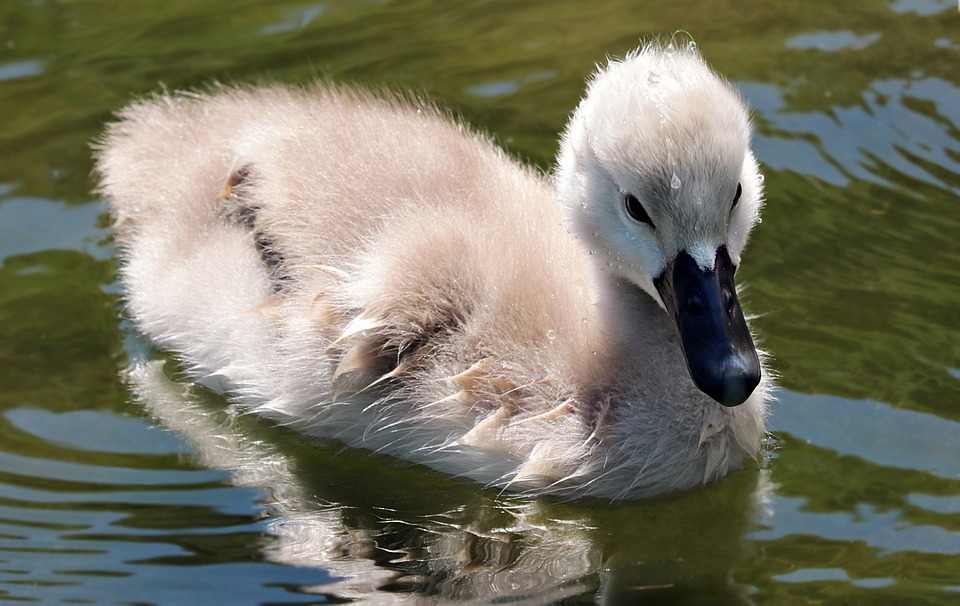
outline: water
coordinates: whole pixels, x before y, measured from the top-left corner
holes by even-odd
[[[0,11],[0,392],[0,601],[107,604],[314,603],[366,598],[378,604],[510,599],[523,603],[830,604],[955,604],[960,602],[960,78],[957,5],[938,0],[898,0],[860,4],[743,2],[709,9],[697,2],[488,3],[223,2],[138,4],[82,0],[70,3],[6,2]],[[160,88],[198,87],[216,81],[306,80],[315,76],[416,89],[437,99],[529,161],[548,166],[556,138],[595,61],[631,48],[643,34],[690,31],[709,60],[737,84],[755,109],[756,153],[766,172],[768,206],[739,272],[745,307],[761,315],[754,324],[785,386],[773,418],[769,469],[747,468],[718,484],[677,498],[621,505],[521,503],[415,467],[326,445],[308,446],[281,428],[233,414],[214,396],[177,382],[178,372],[123,323],[109,232],[90,179],[89,146],[111,113],[133,98]],[[156,360],[120,377],[131,359]]]

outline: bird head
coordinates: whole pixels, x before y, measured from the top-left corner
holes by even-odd
[[[760,363],[736,294],[734,275],[752,227],[757,223],[762,202],[762,178],[750,147],[751,131],[748,110],[733,87],[713,72],[694,48],[676,49],[653,44],[605,65],[589,81],[587,91],[564,132],[555,177],[557,194],[577,235],[602,262],[601,270],[634,284],[655,299],[672,318],[694,384],[722,405],[737,406],[746,400],[760,381]]]

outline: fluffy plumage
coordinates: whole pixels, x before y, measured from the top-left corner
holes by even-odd
[[[674,326],[653,283],[680,251],[687,251],[704,271],[712,271],[714,250],[725,245],[735,266],[761,206],[761,181],[749,146],[750,130],[746,109],[734,90],[711,71],[696,51],[650,46],[599,69],[563,135],[554,182],[513,160],[483,136],[417,99],[321,84],[302,89],[278,86],[159,96],[125,108],[99,145],[97,169],[114,217],[129,311],[139,328],[158,344],[178,352],[196,380],[229,394],[238,404],[307,433],[390,454],[500,488],[532,495],[639,497],[692,487],[721,477],[758,452],[770,382],[766,375],[745,403],[725,408],[707,396],[692,382]],[[652,225],[633,223],[622,210],[625,191],[641,200]],[[739,183],[743,196],[732,204]]]

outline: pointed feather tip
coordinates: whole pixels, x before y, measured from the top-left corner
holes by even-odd
[[[386,326],[386,322],[372,317],[367,317],[362,313],[350,321],[338,337],[330,345],[338,345],[350,338],[356,335],[364,332],[378,329]]]
[[[441,378],[440,381],[450,381],[462,390],[470,392],[492,392],[502,396],[517,389],[516,385],[507,378],[496,376],[491,376],[490,369],[493,364],[494,360],[488,357],[480,360],[461,373]]]
[[[392,371],[393,367],[390,363],[391,357],[383,354],[382,345],[377,339],[367,338],[359,341],[343,353],[338,364],[331,377],[330,382],[334,400],[338,400],[340,396],[360,393],[368,388],[384,375]]]
[[[245,313],[254,313],[260,315],[275,324],[280,322],[281,316],[279,310],[281,302],[280,297],[276,296],[272,296],[256,306],[245,310]]]

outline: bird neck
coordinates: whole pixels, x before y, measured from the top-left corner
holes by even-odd
[[[651,354],[650,348],[669,350],[673,354],[679,353],[680,349],[673,324],[667,313],[652,296],[632,282],[608,271],[601,267],[595,267],[594,281],[596,293],[597,316],[600,330],[605,336],[608,343],[616,342],[622,345],[618,348],[621,352],[642,350],[647,355]]]

